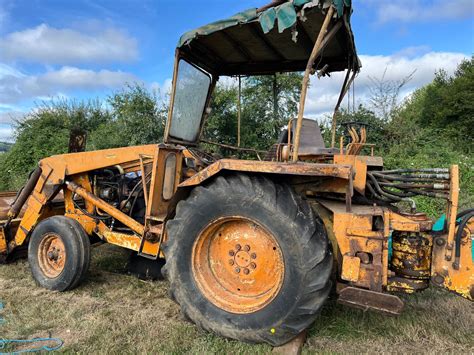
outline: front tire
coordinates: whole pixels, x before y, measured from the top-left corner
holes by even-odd
[[[168,239],[164,247],[166,262],[163,272],[170,282],[170,295],[181,306],[182,314],[201,327],[226,337],[248,342],[264,342],[277,346],[287,342],[296,336],[313,322],[331,290],[330,276],[332,267],[332,258],[325,229],[320,219],[316,217],[307,202],[301,199],[288,185],[275,183],[263,177],[250,177],[246,175],[236,175],[228,177],[218,177],[206,187],[196,187],[188,198],[178,204],[175,218],[167,223]]]
[[[70,290],[78,286],[85,276],[89,267],[90,261],[90,242],[88,236],[78,221],[72,219],[64,216],[53,216],[42,221],[36,226],[31,236],[28,248],[28,259],[33,277],[38,285],[51,290],[60,291],[65,291]]]

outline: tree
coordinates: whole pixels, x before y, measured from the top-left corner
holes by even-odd
[[[457,142],[460,150],[472,153],[474,150],[474,137],[473,133],[474,121],[474,57],[469,60],[463,61],[458,67],[453,76],[449,77],[445,71],[439,71],[436,75],[434,81],[423,89],[418,98],[422,103],[422,107],[419,113],[418,122],[423,126],[428,126],[438,130],[442,130],[443,134],[446,138]]]
[[[370,102],[373,110],[382,121],[387,122],[391,120],[398,107],[399,96],[402,89],[412,78],[415,72],[415,71],[400,80],[387,80],[385,77],[387,68],[385,70],[381,78],[369,77],[369,78],[372,83],[370,90]]]
[[[157,143],[163,140],[164,127],[167,113],[167,106],[163,103],[159,102],[157,93],[148,91],[144,86],[137,84],[131,85],[129,84],[122,90],[108,97],[107,102],[110,107],[112,122],[105,122],[91,133],[91,141],[89,147],[92,149],[100,149],[144,144]]]
[[[133,145],[156,143],[162,141],[166,111],[166,106],[158,101],[156,95],[146,90],[143,86],[136,84],[126,86],[123,90],[112,95],[107,98],[108,107],[103,102],[96,100],[85,102],[80,102],[69,100],[54,100],[42,103],[24,118],[16,122],[15,131],[16,140],[10,151],[3,154],[0,160],[0,190],[16,189],[23,185],[30,171],[35,168],[39,160],[52,155],[66,153],[68,149],[70,130],[80,128],[86,131],[87,137],[86,150],[94,150]]]
[[[15,143],[9,152],[3,154],[1,163],[0,176],[0,189],[16,189],[24,183],[30,171],[36,167],[39,160],[50,155],[66,153],[68,149],[69,137],[71,129],[79,127],[89,132],[95,130],[99,126],[111,121],[108,111],[104,110],[99,101],[80,102],[64,100],[55,100],[48,102],[44,102],[29,113],[21,120],[15,122]]]

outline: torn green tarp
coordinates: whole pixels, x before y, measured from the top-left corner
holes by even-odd
[[[350,7],[351,5],[351,0],[332,0],[333,2],[333,4],[337,11],[339,17],[342,16],[344,9],[345,5],[346,7]]]
[[[281,5],[276,8],[276,12],[278,24],[278,30],[280,34],[286,29],[292,27],[296,23],[297,15],[294,4],[290,2],[288,2]]]
[[[278,26],[278,31],[281,33],[295,24],[297,20],[297,11],[305,5],[312,3],[316,6],[324,7],[331,5],[335,7],[338,17],[342,16],[344,12],[344,7],[351,7],[351,0],[290,0],[281,5],[270,8],[260,13],[255,9],[250,9],[223,20],[217,21],[186,33],[182,35],[178,43],[178,48],[190,43],[195,37],[208,35],[221,30],[240,24],[244,24],[254,20],[258,20],[264,33],[270,32],[274,27],[276,21]]]
[[[300,7],[304,5],[309,2],[311,2],[311,0],[294,0],[293,3],[295,7]]]
[[[217,31],[240,24],[246,23],[257,18],[257,13],[256,9],[250,9],[239,13],[227,19],[222,20],[214,22],[191,31],[189,31],[182,35],[180,39],[178,44],[178,48],[188,43],[197,36],[202,35],[208,35]]]
[[[265,34],[269,32],[272,28],[273,29],[276,18],[276,13],[275,8],[271,8],[266,11],[264,11],[261,15],[259,19],[260,24],[262,29]]]

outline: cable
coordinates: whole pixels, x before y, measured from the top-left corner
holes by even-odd
[[[74,206],[78,209],[85,215],[91,218],[99,220],[106,220],[112,218],[111,216],[98,216],[91,214],[87,211],[85,210],[77,204],[73,197],[72,199]]]
[[[8,344],[32,344],[40,342],[55,342],[57,345],[51,346],[45,345],[34,348],[4,352],[0,352],[0,354],[14,354],[35,352],[42,351],[54,351],[58,350],[62,347],[64,343],[62,339],[56,338],[34,338],[32,339],[28,339],[24,340],[20,339],[0,339],[0,350],[4,350]]]

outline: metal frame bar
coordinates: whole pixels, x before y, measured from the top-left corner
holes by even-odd
[[[70,181],[67,181],[66,184],[67,189],[75,193],[81,197],[86,201],[90,203],[100,210],[102,210],[128,227],[141,236],[143,235],[144,231],[144,226],[133,219],[124,213],[113,207],[109,204],[101,199],[92,194],[85,189],[74,182]]]
[[[295,135],[293,150],[293,157],[292,161],[297,163],[298,159],[298,153],[300,142],[300,137],[302,125],[307,92],[309,84],[309,76],[313,70],[313,66],[316,59],[321,51],[321,45],[323,40],[326,35],[328,27],[334,13],[334,9],[331,5],[329,8],[318,36],[309,59],[307,63],[305,73],[303,78],[299,109],[296,128]]]
[[[333,113],[331,128],[331,148],[335,148],[336,130],[336,125],[337,115],[339,111],[340,106],[352,83],[357,73],[350,70],[352,69],[348,69],[341,90],[338,100]],[[351,72],[352,72],[352,76],[350,76]]]
[[[448,234],[447,238],[446,259],[451,261],[454,250],[454,239],[456,227],[456,219],[459,201],[459,169],[458,165],[453,165],[450,169],[450,184],[449,199],[447,211]]]

